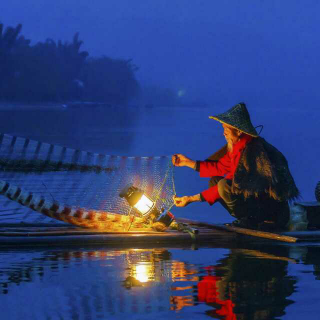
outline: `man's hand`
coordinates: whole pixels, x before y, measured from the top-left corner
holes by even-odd
[[[180,197],[173,196],[175,197],[173,197],[174,203],[177,207],[183,207],[187,206],[190,202],[190,197],[186,196]]]
[[[185,166],[189,167],[194,169],[196,165],[196,161],[194,161],[181,154],[176,154],[172,156],[172,162],[174,166],[182,167]]]
[[[176,205],[178,207],[184,207],[193,202],[201,201],[200,193],[196,195],[192,196],[185,196],[181,197],[173,196],[174,205]]]

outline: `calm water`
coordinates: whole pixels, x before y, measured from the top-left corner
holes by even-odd
[[[265,246],[261,247],[213,248],[106,248],[101,247],[89,248],[73,248],[9,249],[0,251],[0,295],[1,319],[180,319],[205,318],[226,319],[319,319],[320,262],[319,247],[307,246]]]
[[[219,243],[212,247],[124,248],[92,247],[22,248],[0,248],[0,301],[1,319],[199,319],[310,319],[319,319],[320,305],[320,247],[315,244],[297,245],[271,244],[257,245],[251,244],[232,246]],[[88,110],[38,109],[34,108],[29,110],[0,110],[0,123],[3,132],[101,153],[124,155],[165,155],[181,152],[195,159],[204,159],[224,143],[218,123],[206,119],[213,110],[176,109],[134,109]],[[319,145],[318,132],[318,118],[313,110],[314,116],[305,117],[302,110],[251,110],[255,125],[262,123],[266,126],[262,135],[285,153],[304,201],[314,201],[314,186],[320,178],[317,160],[320,152],[314,145]],[[174,208],[173,213],[177,216],[212,222],[232,221],[227,213],[220,206],[210,207],[205,204],[195,204],[182,209]],[[175,173],[176,187],[178,195],[198,193],[206,187],[208,181],[200,179],[190,170],[182,168]],[[297,149],[303,145],[303,154]]]

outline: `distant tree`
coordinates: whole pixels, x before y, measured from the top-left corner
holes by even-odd
[[[100,58],[92,58],[88,60],[82,76],[85,88],[84,95],[87,100],[104,102],[112,104],[125,104],[139,93],[139,86],[134,73],[138,68],[130,62],[131,60],[112,59],[104,56]]]
[[[16,27],[7,27],[5,30],[3,24],[0,24],[0,98],[5,98],[6,94],[11,86],[13,80],[15,76],[15,70],[13,52],[14,47],[16,43],[18,36],[21,31],[22,25],[20,24]]]
[[[88,59],[88,52],[80,50],[83,42],[79,40],[79,33],[75,34],[71,43],[48,39],[31,46],[30,41],[19,35],[22,27],[20,23],[16,28],[9,27],[4,30],[3,24],[0,24],[0,99],[30,102],[89,100],[95,102],[104,102],[112,104],[125,104],[139,92],[139,85],[135,78],[136,66],[129,60],[112,59],[107,57]]]
[[[73,42],[69,44],[69,43],[62,44],[60,40],[58,43],[58,54],[60,62],[60,73],[63,74],[63,82],[62,90],[61,94],[63,99],[79,98],[78,86],[78,82],[81,74],[86,62],[86,58],[89,56],[88,52],[84,51],[80,52],[80,48],[84,42],[79,41],[79,33],[76,33],[73,38]]]
[[[67,42],[63,44],[61,41],[57,43],[51,39],[47,39],[44,43],[39,42],[35,46],[31,47],[28,57],[21,72],[20,79],[24,85],[22,95],[30,101],[40,100],[41,101],[62,101],[74,99],[76,88],[75,80],[78,79],[88,54],[87,52],[80,52],[80,47],[82,42],[78,40],[78,34],[75,34],[72,44]]]

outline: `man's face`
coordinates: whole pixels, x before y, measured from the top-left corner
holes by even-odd
[[[238,141],[241,134],[241,133],[239,130],[235,129],[232,127],[226,124],[222,124],[224,131],[224,133],[223,134],[228,143],[228,145],[230,144],[232,145],[236,143]]]

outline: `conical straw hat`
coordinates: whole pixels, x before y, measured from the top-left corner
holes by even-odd
[[[252,124],[250,118],[250,116],[247,109],[245,104],[243,103],[239,103],[224,113],[214,116],[209,116],[210,119],[213,119],[219,121],[219,122],[227,124],[236,129],[249,135],[254,137],[258,137],[257,131],[256,130]]]

